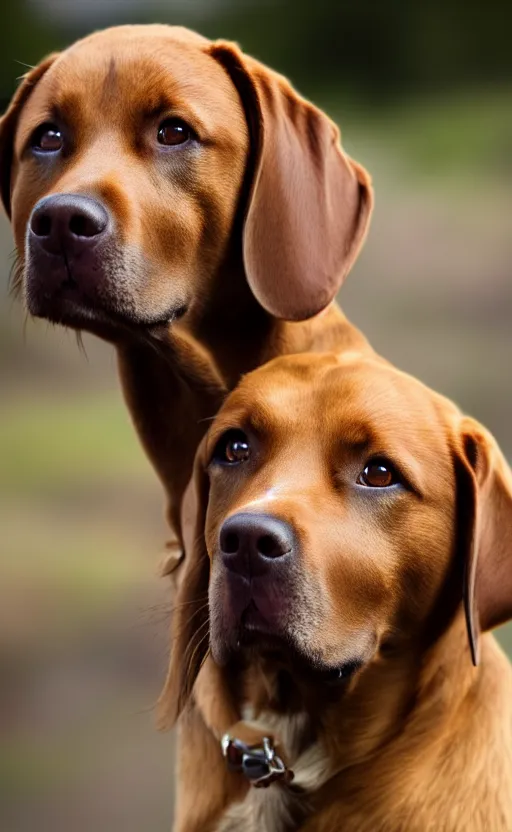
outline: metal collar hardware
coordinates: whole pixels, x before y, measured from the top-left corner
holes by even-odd
[[[286,767],[281,758],[276,754],[272,738],[263,736],[261,745],[248,745],[240,740],[225,733],[221,740],[221,748],[229,770],[243,773],[254,787],[267,787],[274,782],[280,781],[285,784],[290,783],[294,776],[292,771]]]

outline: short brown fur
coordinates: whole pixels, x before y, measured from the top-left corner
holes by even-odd
[[[284,78],[244,54],[235,44],[211,41],[185,29],[155,25],[118,27],[91,35],[27,73],[0,125],[0,160],[3,202],[12,222],[19,258],[22,289],[30,310],[57,323],[92,332],[116,345],[122,388],[139,436],[165,487],[170,521],[181,545],[180,506],[198,443],[228,390],[247,372],[277,354],[327,349],[345,342],[366,343],[331,301],[357,255],[365,235],[373,204],[369,175],[341,151],[338,128],[324,114],[298,95]],[[25,241],[32,211],[41,198],[70,193],[97,198],[109,212],[116,234],[89,293],[79,299],[85,310],[63,306],[57,298],[37,305],[33,286],[42,286],[42,297],[55,266],[35,264],[25,254]],[[199,137],[182,151],[162,153],[156,139],[159,122],[168,115],[183,118]],[[55,122],[64,132],[65,150],[57,157],[36,157],[29,144],[33,131],[45,122]],[[176,564],[176,547],[171,543],[165,571]]]
[[[196,527],[178,597],[172,660],[164,705],[182,727],[176,832],[247,830],[332,832],[508,832],[512,827],[512,668],[488,629],[512,617],[512,474],[492,436],[475,421],[463,415],[452,403],[373,355],[348,353],[278,358],[247,376],[226,401],[198,451],[195,479]],[[240,512],[262,512],[290,523],[300,544],[283,572],[269,574],[268,592],[273,594],[271,633],[277,638],[270,653],[262,634],[251,648],[240,647],[240,625],[230,600],[233,577],[224,563],[218,536],[223,523]],[[257,790],[225,771],[217,736],[249,713],[261,732],[276,735],[303,791],[294,793],[279,785]],[[214,452],[227,429],[243,429],[252,450],[248,460],[231,468],[219,463]],[[359,480],[368,459],[386,456],[400,473],[392,489],[367,489]],[[345,684],[334,689],[322,680],[324,671],[349,661],[359,666]],[[205,764],[201,748],[209,748]]]

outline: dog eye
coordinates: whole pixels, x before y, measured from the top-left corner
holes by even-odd
[[[158,142],[165,146],[175,146],[183,144],[191,139],[193,134],[192,130],[185,122],[180,119],[174,118],[169,118],[162,122],[158,130]]]
[[[392,463],[385,459],[375,459],[370,461],[359,475],[357,482],[361,485],[373,488],[386,488],[396,484],[401,481]]]
[[[62,149],[63,143],[63,138],[61,130],[56,126],[52,124],[46,123],[37,128],[32,137],[31,146],[38,151],[47,152],[56,152]]]
[[[250,456],[250,447],[249,442],[245,434],[239,430],[230,430],[219,441],[216,446],[213,456],[213,461],[230,465],[235,465],[247,461]]]

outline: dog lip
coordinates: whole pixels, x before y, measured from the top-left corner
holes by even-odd
[[[232,571],[223,566],[218,575],[219,579],[214,590],[214,597],[217,596],[222,614],[223,628],[230,632],[234,631],[273,634],[278,634],[283,632],[289,613],[289,603],[286,593],[281,591],[277,592],[272,582],[268,580],[268,576],[250,576],[246,574]]]
[[[269,624],[267,620],[261,613],[252,598],[241,616],[238,629],[238,641],[237,646],[239,650],[245,647],[254,647],[260,649],[285,651],[287,646],[288,640],[285,633],[278,628]]]
[[[62,278],[58,285],[51,287],[45,287],[43,282],[37,281],[37,286],[31,286],[27,294],[27,304],[29,312],[35,317],[46,319],[53,323],[80,328],[90,323],[96,323],[115,329],[134,333],[147,332],[157,338],[166,333],[170,324],[184,316],[188,309],[188,304],[181,302],[172,307],[164,314],[153,318],[139,319],[110,309],[97,299],[90,298],[80,286],[79,281],[75,278],[66,253],[62,251],[60,255],[51,255],[52,260],[57,262],[62,270]]]
[[[313,683],[321,685],[323,689],[337,689],[346,685],[366,664],[365,659],[359,658],[342,662],[338,665],[327,666],[298,649],[286,632],[281,633],[265,627],[258,627],[255,622],[250,625],[246,625],[240,628],[236,642],[236,652],[254,652],[292,668],[305,680],[309,680]]]
[[[95,301],[92,301],[77,288],[73,287],[69,284],[65,284],[53,293],[41,292],[35,301],[31,296],[28,302],[29,311],[35,317],[46,319],[51,322],[80,328],[89,323],[96,323],[105,325],[117,330],[122,330],[135,334],[139,332],[148,332],[157,335],[153,329],[164,328],[167,332],[167,327],[173,322],[174,318],[171,314],[164,319],[144,321],[138,321],[127,316],[112,311]]]
[[[55,323],[71,325],[75,324],[79,326],[87,321],[93,321],[113,323],[115,316],[99,304],[91,301],[81,292],[72,277],[68,277],[58,288],[51,291],[40,290],[29,293],[27,303],[29,311],[34,317],[43,318]]]
[[[242,629],[255,632],[263,632],[269,634],[273,631],[267,619],[262,613],[258,607],[254,599],[253,593],[251,592],[250,602],[242,613],[240,623]]]
[[[282,603],[273,596],[268,597],[268,582],[265,577],[250,577],[244,574],[228,571],[225,577],[228,594],[225,600],[228,616],[244,629],[271,632],[279,630],[279,613],[282,609]]]

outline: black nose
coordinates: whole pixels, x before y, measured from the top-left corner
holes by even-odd
[[[274,560],[293,553],[295,539],[293,531],[287,522],[270,515],[250,513],[239,513],[228,518],[221,527],[219,539],[221,555],[226,566],[234,571],[252,574],[269,568]]]
[[[37,203],[33,210],[30,220],[29,226],[31,234],[46,251],[55,254],[69,251],[74,254],[79,249],[90,248],[107,229],[109,221],[109,215],[103,206],[95,199],[78,194],[56,194],[44,198]]]

